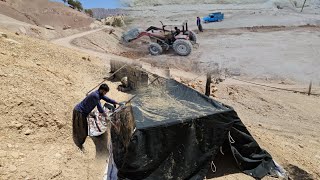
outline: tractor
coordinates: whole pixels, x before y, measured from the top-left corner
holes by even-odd
[[[188,29],[187,21],[185,21],[180,25],[174,25],[164,24],[160,21],[162,28],[151,26],[145,30],[138,29],[136,28],[132,29],[126,33],[122,37],[122,41],[127,42],[131,42],[144,36],[148,36],[151,41],[148,48],[150,55],[158,55],[162,54],[164,50],[168,51],[171,47],[179,56],[188,56],[191,52],[193,48],[193,45],[195,45],[197,40],[196,34]]]

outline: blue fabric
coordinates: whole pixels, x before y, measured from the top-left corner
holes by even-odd
[[[98,89],[90,94],[83,100],[78,104],[76,105],[75,109],[80,112],[84,115],[87,116],[97,105],[97,108],[100,113],[104,113],[104,111],[101,105],[100,100],[103,99],[103,100],[112,104],[116,104],[116,101],[113,100],[105,96],[100,95]]]
[[[197,25],[198,27],[201,23],[201,22],[200,18],[197,18]]]

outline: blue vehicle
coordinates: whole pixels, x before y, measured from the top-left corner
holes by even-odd
[[[224,14],[220,12],[215,12],[217,13],[213,13],[209,14],[209,16],[204,17],[203,20],[204,23],[213,22],[219,22],[223,20],[224,18]]]

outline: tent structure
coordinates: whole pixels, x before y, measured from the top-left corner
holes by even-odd
[[[118,169],[118,177],[121,179],[130,179],[134,180],[141,179],[190,179],[194,180],[203,179],[207,174],[209,169],[211,170],[214,160],[222,150],[231,152],[234,162],[241,171],[255,178],[261,178],[274,172],[277,168],[270,154],[261,148],[250,134],[236,113],[232,108],[214,100],[174,80],[163,79],[142,90],[137,95],[131,102],[131,104],[115,116],[119,126],[118,128],[111,128],[111,132],[114,161]]]

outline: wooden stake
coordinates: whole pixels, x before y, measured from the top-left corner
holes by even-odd
[[[312,85],[312,81],[310,81],[308,93],[308,96],[312,95],[311,94]]]
[[[211,78],[212,75],[211,72],[209,72],[207,73],[206,88],[205,95],[209,97],[211,92],[210,89],[212,81]]]
[[[305,0],[302,7],[301,12],[302,12],[306,2],[306,0]]]

